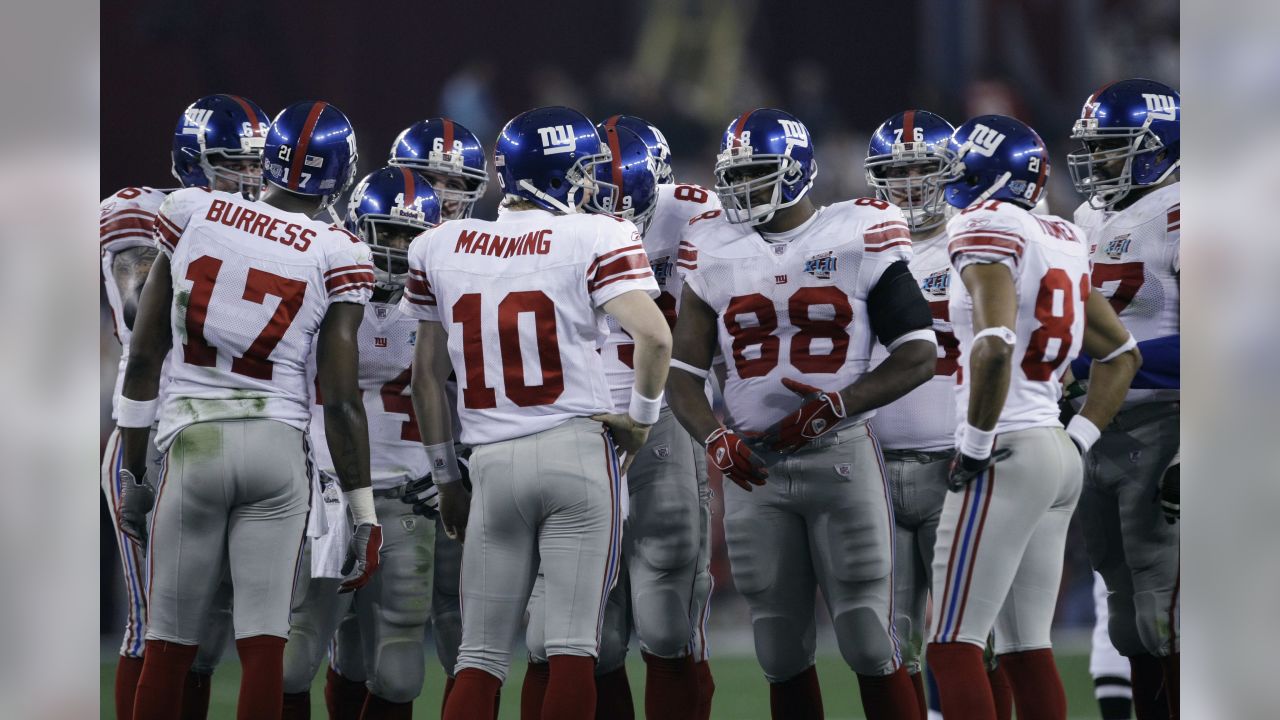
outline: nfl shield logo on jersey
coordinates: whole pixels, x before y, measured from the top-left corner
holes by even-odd
[[[819,279],[830,279],[837,267],[837,259],[833,254],[831,250],[826,252],[806,258],[804,268],[804,272],[813,276]]]

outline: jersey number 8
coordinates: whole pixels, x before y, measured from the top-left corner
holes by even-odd
[[[853,312],[847,296],[834,286],[800,288],[787,300],[787,313],[796,331],[791,340],[790,363],[802,373],[836,373],[847,359],[849,335],[847,328],[852,321]],[[779,364],[780,338],[773,334],[778,328],[778,314],[773,302],[762,294],[753,293],[731,298],[723,314],[724,327],[733,338],[732,353],[738,375],[742,378],[765,376]],[[811,317],[812,308],[819,305],[831,305],[834,315],[829,319],[816,319]],[[812,350],[813,340],[830,339],[831,349],[823,354]],[[745,351],[754,346],[759,346],[759,357],[748,358]],[[755,323],[749,326],[742,322],[745,315],[754,315]]]

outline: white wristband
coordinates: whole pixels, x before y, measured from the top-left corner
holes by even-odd
[[[966,422],[962,427],[962,437],[958,448],[963,455],[981,460],[990,457],[996,434],[994,430],[982,430],[971,425]]]
[[[645,425],[652,425],[657,422],[662,404],[664,393],[660,392],[657,398],[647,398],[642,395],[633,387],[628,412],[629,416],[638,424]]]
[[[989,327],[979,332],[974,336],[973,341],[975,343],[979,340],[985,337],[995,337],[1010,345],[1016,345],[1017,337],[1013,330],[1003,326]]]
[[[1101,432],[1091,421],[1082,415],[1076,413],[1066,427],[1066,432],[1073,441],[1080,447],[1082,454],[1088,452],[1092,445],[1099,439]]]
[[[446,442],[424,447],[428,458],[432,481],[435,485],[440,486],[461,480],[461,473],[459,469],[453,442]]]
[[[154,399],[147,401],[139,401],[120,396],[117,406],[117,426],[123,428],[150,428],[154,424],[157,413],[158,399]]]
[[[374,499],[371,486],[343,492],[352,518],[353,524],[357,526],[365,524],[378,524],[374,503]]]

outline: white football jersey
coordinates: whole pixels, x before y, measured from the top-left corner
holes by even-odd
[[[749,433],[763,432],[802,405],[802,399],[780,383],[787,377],[830,391],[838,391],[851,384],[868,370],[874,337],[866,311],[866,299],[890,263],[910,260],[912,254],[908,227],[900,209],[877,199],[862,198],[821,208],[804,225],[767,241],[749,225],[728,223],[720,214],[694,219],[684,232],[690,259],[680,262],[687,285],[717,314],[718,348],[727,361],[723,390],[729,427]],[[869,412],[843,420],[841,427],[875,414]]]
[[[123,303],[112,269],[117,253],[140,246],[149,247],[154,245],[154,227],[156,215],[166,196],[166,192],[146,187],[127,187],[105,199],[100,203],[100,260],[106,295],[111,312],[115,334],[122,347],[117,376],[112,398],[112,417],[116,418],[116,409],[121,393],[125,371],[129,357],[130,329],[125,323]]]
[[[913,256],[909,263],[910,270],[929,306],[933,319],[933,327],[937,340],[937,358],[934,377],[897,400],[877,410],[872,426],[883,449],[930,451],[948,450],[954,447],[956,422],[953,408],[959,352],[959,343],[952,331],[949,303],[949,288],[952,280],[951,265],[948,253],[946,228],[942,225],[928,238],[912,240]],[[888,351],[877,342],[873,347],[871,366],[876,366],[888,357]]]
[[[358,335],[359,361],[359,383],[368,423],[371,476],[374,490],[390,489],[425,475],[430,471],[412,402],[410,382],[418,322],[400,312],[397,305],[371,302],[366,307]],[[311,441],[317,468],[329,475],[336,475],[325,434],[322,395],[316,386],[311,424]]]
[[[356,237],[338,227],[226,193],[192,187],[172,193],[161,206],[156,223],[156,244],[170,258],[174,299],[171,321],[173,340],[169,383],[161,399],[157,447],[166,449],[176,433],[189,424],[200,421],[263,418],[275,419],[305,431],[311,417],[307,367],[315,337],[331,302],[368,303],[374,279],[370,248]]]
[[[1091,248],[1092,284],[1106,296],[1124,324],[1138,342],[1180,334],[1180,183],[1176,182],[1151,192],[1123,210],[1115,212],[1093,209],[1085,202],[1075,211],[1075,221],[1086,233]],[[1177,389],[1160,390],[1138,389],[1128,391],[1125,406],[1156,400],[1176,400],[1180,396]]]
[[[960,365],[956,395],[957,430],[967,419],[970,385],[966,371],[973,338],[972,299],[959,275],[971,263],[1002,263],[1013,273],[1018,302],[1015,347],[1008,395],[995,430],[999,433],[1049,426],[1060,427],[1058,402],[1062,389],[1061,378],[1071,360],[1080,353],[1085,322],[1084,302],[1090,289],[1088,247],[1084,232],[1072,223],[1052,215],[1036,215],[1012,203],[989,200],[957,214],[948,224],[949,250],[956,277],[950,288],[950,309],[953,331],[960,343]]]
[[[608,332],[603,307],[608,300],[635,289],[656,296],[659,291],[637,230],[631,222],[600,215],[579,214],[557,215],[541,210],[501,210],[496,221],[469,219],[451,221],[417,236],[409,251],[409,277],[400,309],[421,320],[441,322],[448,336],[448,350],[458,383],[458,415],[462,426],[461,442],[472,446],[503,441],[551,429],[572,418],[613,411],[600,351]]]
[[[643,244],[660,291],[656,302],[674,330],[683,284],[677,265],[681,251],[679,246],[684,227],[695,217],[719,209],[720,204],[717,196],[700,186],[685,184],[675,185],[659,185],[655,211],[643,238]],[[611,316],[607,318],[609,333],[602,353],[606,375],[612,393],[614,412],[627,412],[634,383],[633,340]]]

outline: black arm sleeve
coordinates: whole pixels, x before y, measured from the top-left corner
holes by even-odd
[[[931,312],[905,261],[897,261],[888,266],[868,296],[867,303],[870,325],[879,341],[886,346],[902,335],[912,331],[930,328],[932,324]]]

